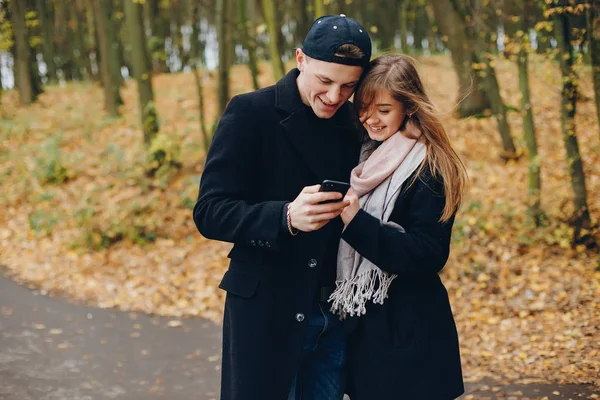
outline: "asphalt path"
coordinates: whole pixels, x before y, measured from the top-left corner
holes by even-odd
[[[181,400],[202,400],[217,399],[219,390],[221,327],[210,321],[198,318],[181,319],[160,317],[111,309],[100,309],[69,302],[63,298],[49,296],[19,285],[2,275],[0,270],[0,400],[147,400],[158,399]],[[507,400],[534,399],[600,399],[600,392],[589,385],[511,384],[487,381],[467,384],[467,393],[460,399],[503,399]]]

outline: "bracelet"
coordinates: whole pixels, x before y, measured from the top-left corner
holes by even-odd
[[[288,204],[287,207],[286,213],[287,225],[289,233],[293,236],[295,236],[298,234],[298,230],[292,227],[291,223],[290,208],[290,204]]]

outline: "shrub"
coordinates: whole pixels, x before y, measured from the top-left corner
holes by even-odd
[[[64,165],[60,147],[60,135],[57,137],[52,137],[43,142],[35,157],[35,161],[37,168],[34,173],[39,182],[43,184],[60,184],[65,182],[73,177],[73,173]]]

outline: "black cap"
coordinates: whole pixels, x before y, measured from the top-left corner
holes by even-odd
[[[366,67],[369,62],[371,57],[371,41],[366,29],[356,21],[342,14],[338,15],[324,16],[314,21],[303,43],[302,50],[305,54],[312,58],[327,62]],[[351,44],[356,46],[364,53],[363,57],[359,59],[344,57],[340,57],[335,55],[338,48],[345,44]]]

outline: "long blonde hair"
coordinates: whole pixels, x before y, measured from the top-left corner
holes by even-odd
[[[461,205],[467,180],[466,170],[458,155],[452,147],[448,136],[437,115],[437,111],[425,91],[412,58],[404,55],[384,55],[372,60],[354,96],[355,109],[358,116],[370,110],[378,91],[389,91],[393,98],[402,103],[406,114],[422,131],[421,139],[427,147],[427,154],[410,185],[418,178],[427,165],[434,179],[443,181],[446,203],[439,221],[444,222],[448,221]],[[407,124],[405,119],[402,128]]]

